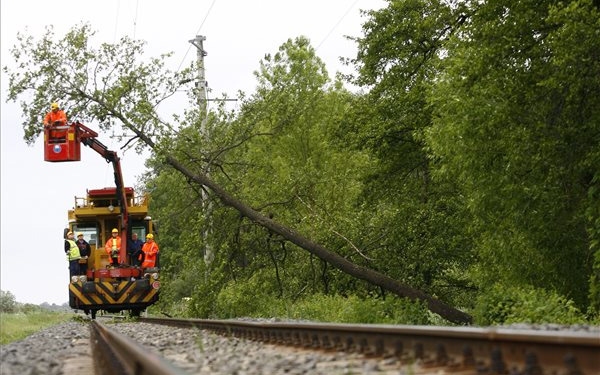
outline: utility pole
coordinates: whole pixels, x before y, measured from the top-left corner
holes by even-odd
[[[201,35],[196,35],[196,37],[188,41],[197,48],[197,57],[198,79],[195,85],[197,91],[198,99],[200,122],[200,131],[202,136],[206,136],[207,106],[207,83],[205,77],[205,71],[204,58],[208,53],[204,50],[203,43],[206,37]],[[214,259],[214,250],[209,242],[212,231],[212,213],[213,209],[212,204],[205,189],[201,189],[201,197],[202,205],[205,216],[205,226],[202,233],[204,245],[204,260],[206,267],[205,277],[208,278],[209,276],[211,265]],[[206,175],[209,176],[210,164],[205,171]]]
[[[201,35],[197,35],[194,39],[188,41],[197,48],[197,57],[198,75],[198,79],[195,86],[198,94],[199,107],[202,115],[205,119],[207,111],[207,83],[205,79],[205,72],[204,57],[207,56],[207,52],[204,50],[203,43],[206,39],[206,37]]]

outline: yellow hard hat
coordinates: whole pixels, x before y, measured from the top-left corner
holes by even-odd
[[[118,233],[119,232],[117,228],[113,228],[112,231],[112,233]]]
[[[146,238],[149,239],[153,239],[154,238],[153,234],[150,233],[146,235]]]
[[[72,231],[68,231],[67,236],[71,235],[74,233]]]
[[[51,109],[54,110],[54,109],[58,109],[59,107],[58,103],[54,102],[51,104]]]
[[[83,236],[83,233],[82,232],[78,232],[77,235],[77,237],[82,236]]]

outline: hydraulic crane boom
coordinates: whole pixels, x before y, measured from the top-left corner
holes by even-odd
[[[148,214],[149,196],[135,197],[133,188],[125,187],[119,158],[116,152],[110,150],[98,140],[98,133],[78,121],[65,125],[56,124],[44,127],[44,160],[51,162],[81,161],[81,145],[88,146],[113,166],[116,188],[88,189],[86,198],[75,197],[75,205],[68,212],[68,228],[65,228],[65,239],[68,231],[76,231],[88,241],[87,250],[80,259],[69,257],[69,306],[76,310],[82,310],[95,320],[97,311],[118,312],[129,309],[131,316],[139,316],[141,312],[158,301],[160,285],[160,269],[154,264],[150,267],[144,265],[143,256],[138,249],[127,258],[128,240],[133,233],[144,236],[153,232],[152,218]],[[111,228],[120,226],[121,242],[119,249],[119,265],[115,266],[112,251],[108,255],[104,245],[110,237]]]
[[[113,167],[117,198],[121,214],[121,247],[119,251],[119,256],[121,260],[127,259],[127,244],[129,236],[129,214],[127,197],[120,163],[120,159],[115,151],[110,150],[102,143],[97,139],[98,133],[79,122],[74,122],[65,126],[46,127],[44,131],[45,145],[45,160],[51,162],[80,161],[80,143],[89,147],[99,154],[108,162],[112,163]]]
[[[77,127],[77,134],[79,134],[81,143],[89,147],[98,153],[108,162],[112,163],[114,175],[115,185],[121,211],[121,240],[120,259],[127,259],[127,239],[129,238],[128,231],[129,217],[126,193],[122,173],[120,162],[120,159],[115,151],[110,150],[96,138],[99,134],[79,122],[75,122],[73,125]]]

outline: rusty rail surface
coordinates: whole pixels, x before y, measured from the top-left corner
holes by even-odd
[[[187,373],[171,364],[162,358],[150,352],[132,340],[123,335],[110,330],[104,325],[96,321],[92,321],[90,326],[91,332],[92,356],[93,356],[95,373],[97,375],[182,375]]]
[[[488,374],[546,374],[569,375],[600,375],[600,335],[596,332],[521,330],[497,328],[371,325],[312,323],[255,322],[224,320],[141,318],[141,322],[211,330],[220,334],[277,344],[319,349],[362,353],[368,356],[388,357],[393,356],[420,373],[434,373],[440,370],[458,372]]]

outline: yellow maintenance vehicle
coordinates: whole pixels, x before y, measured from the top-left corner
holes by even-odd
[[[88,189],[85,197],[76,197],[73,209],[68,211],[68,226],[65,230],[64,238],[69,231],[82,235],[90,245],[90,255],[78,261],[84,265],[87,272],[71,277],[69,285],[69,304],[71,308],[83,311],[95,319],[97,311],[118,312],[128,309],[133,316],[137,316],[149,306],[158,301],[160,285],[159,278],[159,263],[150,268],[142,268],[138,260],[133,258],[128,250],[129,240],[135,232],[141,240],[154,232],[153,224],[148,212],[149,195],[135,196],[133,188],[124,186],[119,157],[116,152],[108,150],[97,138],[98,134],[78,121],[64,126],[49,126],[44,129],[44,161],[56,162],[79,161],[81,144],[90,147],[113,165],[116,186],[112,188]],[[121,245],[118,251],[118,264],[111,262],[111,257],[105,249],[105,244],[109,238],[116,227],[121,239]]]

